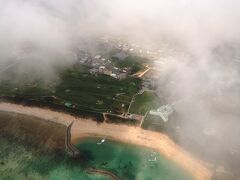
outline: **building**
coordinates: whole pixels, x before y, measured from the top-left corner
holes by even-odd
[[[167,122],[168,120],[169,115],[173,113],[173,108],[169,105],[166,105],[162,106],[156,110],[152,110],[148,113],[151,115],[160,116],[164,122]]]

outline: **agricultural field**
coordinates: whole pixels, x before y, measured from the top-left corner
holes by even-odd
[[[79,109],[80,110],[90,110],[94,112],[108,112],[121,113],[126,111],[134,94],[138,91],[141,85],[141,80],[133,77],[128,77],[123,80],[118,80],[106,75],[93,75],[89,73],[87,67],[77,66],[69,68],[59,70],[59,79],[57,82],[53,82],[49,84],[45,84],[38,80],[23,85],[19,83],[8,80],[3,81],[0,87],[0,92],[1,96],[23,97],[27,100],[33,100],[41,102],[49,102]]]
[[[102,112],[111,111],[124,111],[128,107],[132,97],[140,88],[141,80],[129,77],[123,80],[117,80],[111,77],[104,75],[99,75],[97,76],[86,73],[79,72],[75,70],[68,70],[63,72],[60,76],[61,82],[56,88],[55,95],[60,98],[73,103],[98,111],[104,111]]]

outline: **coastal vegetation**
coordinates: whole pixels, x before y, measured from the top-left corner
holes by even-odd
[[[150,110],[159,108],[163,104],[158,96],[154,93],[149,91],[146,91],[141,94],[136,96],[132,104],[130,109],[130,113],[132,113],[144,115]]]
[[[99,121],[103,121],[102,113],[106,112],[118,114],[125,113],[131,101],[132,96],[140,89],[141,83],[141,79],[130,77],[122,80],[118,80],[112,77],[104,75],[93,75],[88,72],[89,68],[82,65],[76,65],[66,68],[58,68],[58,79],[57,81],[46,84],[39,79],[32,81],[23,80],[22,82],[12,80],[13,77],[3,80],[1,83],[0,89],[1,99],[13,102],[31,105],[44,106],[54,109],[61,110],[77,115],[81,115],[85,117],[91,116]]]
[[[133,126],[137,126],[142,122],[129,118],[120,117],[115,115],[109,114],[106,115],[107,119],[106,122],[109,123],[120,124],[124,124]]]
[[[141,81],[142,80],[130,77],[123,80],[117,80],[111,77],[104,75],[100,75],[96,76],[86,73],[79,72],[75,69],[69,69],[63,72],[62,72],[60,76],[61,82],[57,85],[55,95],[60,98],[83,107],[83,109],[85,108],[98,111],[99,112],[103,112],[110,111],[117,112],[117,111],[121,112],[125,110],[128,106],[131,100],[131,98],[140,88]],[[124,104],[124,107],[121,105]]]

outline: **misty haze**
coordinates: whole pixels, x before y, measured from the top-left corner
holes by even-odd
[[[103,180],[108,179],[141,180],[185,180],[189,179],[208,180],[240,180],[240,174],[240,58],[240,1],[232,0],[184,0],[180,1],[176,0],[0,0],[0,179],[64,179]]]

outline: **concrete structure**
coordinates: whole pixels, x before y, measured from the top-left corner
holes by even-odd
[[[73,157],[79,156],[80,152],[79,151],[71,142],[71,129],[73,124],[73,120],[70,124],[70,125],[67,126],[65,141],[66,151],[70,153]]]
[[[151,115],[160,116],[164,122],[167,122],[168,120],[169,115],[172,114],[173,110],[173,108],[169,105],[165,105],[163,106],[162,106],[156,110],[152,110],[148,113]]]

